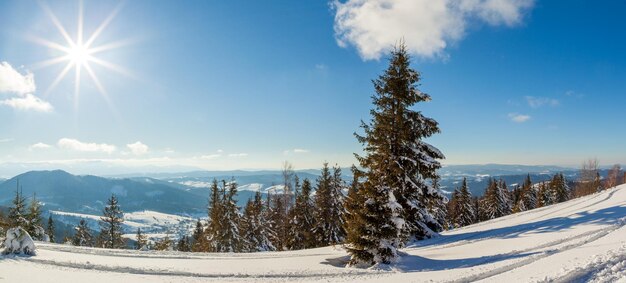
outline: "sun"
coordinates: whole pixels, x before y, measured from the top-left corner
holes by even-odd
[[[69,50],[68,48],[67,55],[68,59],[75,65],[81,66],[87,63],[89,63],[88,62],[90,58],[90,54],[92,51],[81,43],[79,43],[74,46],[72,46]]]
[[[97,57],[98,53],[110,50],[126,44],[122,41],[108,43],[98,46],[92,46],[98,37],[106,28],[120,10],[121,4],[117,6],[92,34],[85,40],[83,28],[83,2],[79,0],[79,4],[77,24],[77,30],[74,37],[71,36],[52,11],[45,3],[41,2],[41,7],[45,11],[56,28],[63,37],[66,42],[60,43],[50,41],[43,38],[35,37],[30,38],[35,42],[44,46],[60,51],[62,55],[35,64],[32,68],[36,69],[58,64],[65,63],[65,66],[45,92],[45,96],[72,71],[74,71],[74,97],[75,111],[78,106],[81,78],[84,70],[90,78],[93,83],[113,110],[112,103],[104,87],[98,78],[91,65],[92,63],[130,77],[130,73],[121,67]]]

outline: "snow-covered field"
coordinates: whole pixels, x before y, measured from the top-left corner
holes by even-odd
[[[497,282],[563,282],[626,282],[626,185],[597,194],[548,207],[505,217],[443,233],[440,237],[416,243],[404,249],[404,254],[397,264],[369,269],[345,268],[346,254],[340,247],[330,247],[299,251],[246,254],[201,254],[170,252],[146,252],[82,248],[52,244],[37,243],[38,255],[33,257],[0,257],[0,282],[163,282],[254,281],[383,282],[461,282],[474,281]]]

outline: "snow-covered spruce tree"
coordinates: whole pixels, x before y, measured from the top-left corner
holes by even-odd
[[[211,193],[208,205],[208,226],[205,230],[205,234],[203,238],[200,242],[201,250],[207,252],[217,252],[222,250],[220,245],[223,234],[223,203],[222,199],[224,198],[225,192],[220,188],[216,179],[214,179],[211,186]]]
[[[443,194],[440,189],[439,184],[439,176],[437,175],[431,179],[431,184],[432,188],[437,192],[433,197],[427,199],[427,206],[429,214],[433,216],[434,220],[435,220],[432,225],[439,225],[435,227],[429,227],[434,231],[440,231],[448,226],[447,219],[447,215],[448,213],[447,208],[447,204],[448,200]]]
[[[161,251],[172,251],[173,249],[173,242],[168,234],[165,237],[155,240],[154,246],[154,250]]]
[[[240,233],[239,228],[240,218],[239,209],[236,204],[237,184],[233,179],[228,185],[224,184],[225,188],[227,185],[228,189],[223,200],[223,217],[220,221],[222,222],[222,228],[221,235],[219,239],[219,248],[217,252],[242,252],[244,242]]]
[[[351,171],[353,178],[349,187],[345,202],[344,204],[345,208],[345,218],[344,229],[346,232],[346,234],[350,234],[347,231],[349,228],[350,220],[352,216],[357,214],[357,213],[362,207],[362,201],[359,197],[360,181],[360,177],[362,173],[356,166],[352,165]]]
[[[183,235],[179,240],[176,246],[176,250],[183,252],[190,252],[191,250],[191,243],[189,237],[185,235]]]
[[[455,189],[452,193],[450,199],[448,203],[448,208],[447,221],[451,228],[456,228],[461,226],[457,223],[458,221],[458,215],[457,211],[459,210],[459,197],[460,193],[458,189]]]
[[[43,226],[42,222],[43,222],[41,215],[42,213],[41,209],[41,205],[37,199],[34,193],[30,205],[29,210],[26,216],[28,223],[26,229],[33,239],[33,240],[40,241],[49,240],[48,236],[46,235],[45,230],[42,226]]]
[[[26,206],[26,200],[23,196],[21,190],[19,187],[19,182],[18,180],[17,188],[15,192],[15,196],[12,202],[12,206],[9,208],[8,217],[9,228],[21,227],[24,229],[28,229],[28,224]]]
[[[570,190],[568,186],[567,182],[563,174],[564,173],[557,173],[553,178],[550,184],[550,187],[552,194],[553,199],[555,203],[558,203],[566,201],[570,198]]]
[[[524,205],[527,211],[528,210],[533,209],[537,207],[537,190],[533,185],[529,174],[528,174],[524,181],[523,185],[522,186],[522,193],[523,197]]]
[[[83,219],[79,220],[79,224],[75,229],[75,233],[73,238],[72,239],[72,244],[75,246],[81,246],[90,247],[94,246],[94,238],[91,230],[88,226],[87,222]]]
[[[288,247],[293,250],[312,248],[316,246],[316,240],[313,231],[315,223],[313,213],[315,208],[311,198],[311,184],[309,179],[304,179],[301,189],[297,195],[293,208],[290,214],[290,237],[288,240]]]
[[[387,263],[394,261],[397,256],[397,249],[403,246],[409,238],[422,239],[432,236],[442,227],[428,210],[428,204],[432,198],[438,198],[438,192],[426,181],[437,176],[436,170],[442,167],[437,160],[444,158],[443,153],[423,140],[440,131],[436,121],[412,109],[416,103],[430,101],[430,96],[418,90],[420,74],[410,67],[410,59],[404,44],[400,44],[391,54],[390,67],[374,82],[375,94],[373,98],[374,107],[371,111],[372,121],[368,124],[363,123],[364,135],[357,135],[357,139],[364,145],[365,156],[356,156],[363,170],[365,179],[359,191],[365,201],[363,207],[352,220],[365,227],[356,231],[357,235],[348,235],[347,250],[351,255],[351,264],[366,263],[364,264]]]
[[[190,249],[194,252],[200,252],[204,251],[204,247],[202,246],[206,246],[206,237],[204,237],[205,232],[204,231],[204,227],[199,218],[196,223],[196,226],[192,235],[192,249]]]
[[[49,238],[49,242],[54,243],[55,243],[55,227],[54,222],[52,218],[52,215],[50,214],[47,222],[46,233],[47,234]]]
[[[341,172],[338,167],[334,167],[332,176],[328,164],[324,162],[320,177],[317,180],[317,187],[314,201],[315,207],[315,214],[316,224],[313,231],[316,237],[319,246],[334,245],[343,242],[345,236],[343,215],[345,210],[343,205],[344,201],[344,196],[342,191],[346,184],[341,179]]]
[[[277,250],[281,251],[287,249],[288,231],[288,220],[285,214],[285,199],[282,194],[271,194],[267,196],[270,200],[268,208],[268,223],[270,226],[271,234],[269,234],[270,240]]]
[[[136,234],[135,250],[141,250],[147,247],[147,236],[143,233],[142,232],[140,228],[138,228]]]
[[[269,239],[269,233],[267,229],[267,224],[265,218],[265,208],[263,202],[261,192],[256,192],[253,200],[249,200],[244,209],[244,214],[242,218],[242,226],[243,240],[245,244],[244,251],[250,252],[265,251],[271,251],[276,250]]]
[[[490,179],[489,183],[484,195],[482,203],[482,209],[484,214],[485,220],[489,220],[507,215],[511,213],[511,209],[509,201],[509,194],[505,184],[503,180],[497,181],[494,179]]]
[[[473,199],[468,187],[466,178],[464,178],[458,195],[457,203],[456,207],[457,211],[456,223],[457,227],[461,227],[469,225],[475,223],[476,219],[476,215],[473,202]]]
[[[118,203],[117,197],[113,193],[107,204],[104,208],[102,217],[100,217],[100,231],[99,240],[103,248],[107,248],[118,249],[123,248],[125,244],[122,235],[122,224],[124,220],[123,217],[123,213]]]
[[[538,184],[537,185],[537,195],[536,208],[550,205],[554,203],[553,196],[551,189],[551,185],[546,182],[542,182]]]

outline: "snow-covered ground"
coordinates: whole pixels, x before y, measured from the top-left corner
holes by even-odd
[[[626,282],[626,185],[617,188],[556,205],[505,217],[443,233],[440,237],[416,243],[404,249],[404,254],[397,264],[370,269],[344,268],[348,257],[341,247],[328,247],[301,251],[257,253],[253,254],[201,254],[170,252],[146,252],[82,248],[52,244],[37,243],[38,255],[33,257],[0,257],[0,282],[159,282],[252,281],[373,282],[464,282],[473,281],[498,282]]]

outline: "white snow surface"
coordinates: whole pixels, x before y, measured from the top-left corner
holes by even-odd
[[[366,269],[344,267],[349,257],[340,246],[297,251],[231,254],[166,252],[119,250],[77,247],[37,242],[37,257],[0,257],[0,282],[205,282],[209,281],[230,282],[254,282],[258,281],[285,282],[303,281],[312,282],[561,282],[626,282],[626,185],[595,194],[555,205],[508,216],[442,233],[440,237],[414,243],[399,251],[401,256],[395,264]]]

